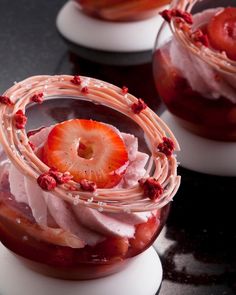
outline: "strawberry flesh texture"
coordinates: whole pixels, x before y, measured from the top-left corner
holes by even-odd
[[[124,143],[120,136],[109,126],[95,121],[74,119],[75,120],[66,121],[55,126],[50,133],[43,149],[43,160],[48,166],[57,168],[61,172],[69,171],[73,176],[75,181],[79,181],[85,179],[92,181],[96,184],[98,188],[109,188],[115,186],[121,179],[125,169],[120,174],[115,171],[125,165],[128,161],[128,154]]]
[[[221,12],[217,14],[212,18],[207,27],[207,31],[210,43],[213,48],[220,51],[225,51],[228,57],[233,60],[236,60],[236,8],[232,7],[227,7],[229,8],[226,8]]]

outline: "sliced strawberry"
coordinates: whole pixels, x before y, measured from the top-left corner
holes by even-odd
[[[211,46],[217,50],[221,51],[225,51],[227,55],[230,59],[236,60],[236,8],[234,7],[228,7],[223,10],[212,18],[207,27],[207,31],[209,39]]]
[[[57,168],[61,172],[69,171],[73,176],[75,181],[79,181],[86,179],[95,182],[98,188],[107,188],[112,187],[120,181],[125,171],[128,161],[128,154],[124,143],[121,137],[115,132],[113,128],[105,124],[90,120],[78,119],[73,119],[75,120],[66,121],[59,124],[54,127],[48,136],[47,142],[45,143],[43,153],[43,160],[48,166]]]
[[[147,247],[152,241],[155,234],[160,224],[160,220],[159,219],[155,217],[151,217],[148,221],[148,222],[138,225],[136,230],[135,237],[131,239],[130,240],[131,247],[132,247],[136,250],[140,250],[140,251]]]
[[[127,253],[129,246],[129,242],[128,238],[118,238],[112,237],[114,238],[109,238],[105,240],[105,241],[98,244],[93,250],[94,253],[97,254],[100,259],[103,258],[110,260],[112,259],[119,258],[124,258]]]

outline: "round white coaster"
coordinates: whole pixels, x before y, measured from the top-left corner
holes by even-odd
[[[226,142],[211,140],[196,135],[183,128],[178,123],[171,114],[167,111],[166,111],[160,116],[168,125],[175,135],[181,147],[181,151],[177,153],[177,157],[179,162],[182,167],[195,171],[214,175],[225,176],[236,176],[236,143],[232,142]]]
[[[110,22],[97,19],[87,16],[80,11],[77,4],[73,1],[68,1],[62,8],[58,14],[56,23],[59,31],[64,37],[70,41],[79,45],[93,49],[115,52],[135,52],[153,50],[154,45],[157,34],[162,22],[162,18],[159,14],[153,17],[145,20],[132,22]]]
[[[159,257],[153,248],[150,248],[142,254],[137,257],[122,271],[116,274],[104,278],[84,281],[69,281],[56,279],[44,276],[33,271],[27,268],[0,243],[0,295],[23,295],[27,294],[42,295],[80,295],[128,295],[132,294],[139,295],[155,295],[161,284],[162,278],[162,268]]]

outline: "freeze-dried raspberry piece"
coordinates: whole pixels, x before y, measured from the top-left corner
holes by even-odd
[[[146,179],[140,179],[139,182],[140,186],[142,187],[144,192],[144,196],[154,201],[158,200],[161,196],[163,193],[163,189],[161,185],[156,179],[150,177]]]

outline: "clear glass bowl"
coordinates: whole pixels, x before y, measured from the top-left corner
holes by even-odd
[[[208,138],[225,141],[236,141],[236,62],[230,53],[232,49],[228,48],[225,42],[225,38],[230,38],[230,42],[234,40],[235,22],[228,12],[226,18],[224,14],[216,21],[215,15],[223,12],[225,7],[236,7],[235,1],[188,1],[174,0],[171,5],[171,9],[178,9],[183,12],[187,12],[193,14],[193,24],[191,25],[185,22],[182,17],[175,16],[171,19],[170,23],[164,22],[157,36],[153,58],[153,66],[155,82],[158,92],[169,111],[173,114],[180,124],[192,132]],[[219,43],[224,47],[218,50]],[[217,40],[218,45],[215,44]]]
[[[141,253],[151,246],[165,224],[169,209],[169,202],[172,197],[163,200],[157,201],[156,209],[148,211],[147,217],[138,221],[127,221],[134,218],[136,213],[121,209],[115,212],[107,212],[99,209],[93,209],[102,219],[107,213],[109,218],[115,222],[127,219],[125,224],[133,228],[134,234],[119,233],[119,228],[115,229],[116,233],[102,229],[87,227],[86,222],[76,219],[77,226],[91,236],[85,238],[97,240],[92,243],[85,243],[82,247],[71,246],[70,242],[75,238],[70,235],[70,229],[64,227],[70,218],[70,214],[74,215],[73,206],[85,206],[93,202],[91,198],[81,204],[77,202],[71,202],[61,199],[55,194],[50,191],[48,197],[41,200],[43,191],[42,189],[36,201],[29,193],[29,183],[30,177],[29,173],[20,171],[12,162],[8,147],[3,150],[0,145],[0,240],[5,246],[19,257],[31,268],[46,275],[66,279],[91,279],[109,275],[120,270],[129,262],[131,258]],[[36,136],[46,127],[75,118],[90,119],[109,124],[119,129],[119,131],[132,134],[139,139],[138,151],[152,155],[144,137],[144,132],[136,122],[124,114],[112,108],[94,101],[87,93],[83,96],[56,95],[54,90],[50,90],[50,84],[41,82],[41,88],[51,93],[42,104],[29,104],[26,108],[26,115],[28,119],[26,129],[28,136]],[[40,222],[45,216],[38,216],[36,212],[37,206],[45,206],[46,224]],[[61,217],[65,221],[59,221],[54,210],[62,210]],[[51,208],[48,202],[49,197],[54,198],[55,204]],[[25,87],[26,91],[32,91],[26,82],[21,88]],[[28,192],[28,200],[24,200],[25,192]],[[13,174],[11,168],[17,169],[18,173]],[[169,161],[175,161],[175,157],[170,156]],[[66,87],[62,86],[60,90],[64,93]],[[175,179],[179,182],[178,176],[173,175]],[[41,152],[36,152],[39,159]],[[18,150],[15,154],[19,154],[22,150]],[[72,85],[76,91],[77,85]],[[18,135],[22,131],[16,130]],[[2,144],[5,137],[1,137]],[[169,185],[167,181],[162,185]],[[94,199],[98,196],[94,193]],[[106,86],[104,91],[110,86]],[[37,181],[33,184],[37,186]],[[12,193],[16,192],[17,196]],[[22,177],[20,181],[18,177]]]
[[[94,17],[109,21],[135,21],[151,17],[155,15],[159,12],[159,9],[170,2],[169,0],[132,0],[128,1],[122,0],[115,1],[109,0],[76,0],[76,1],[83,12],[93,17]]]

